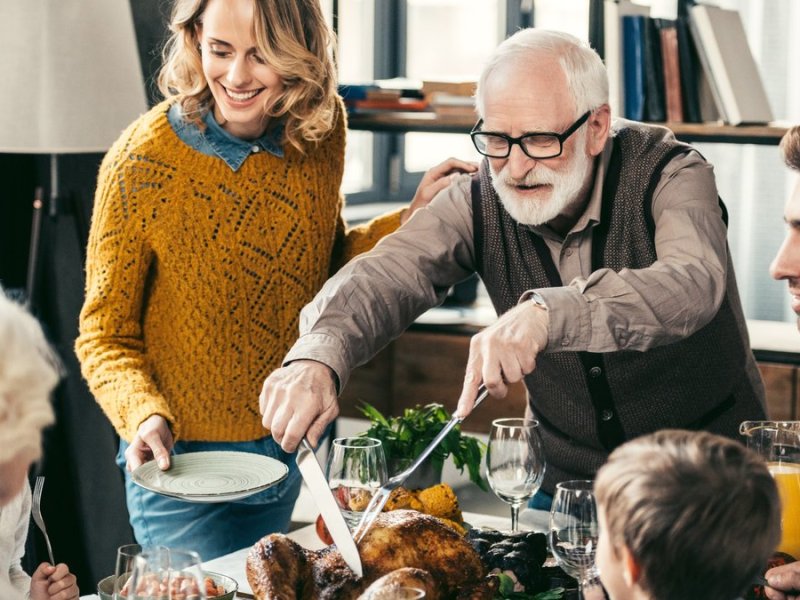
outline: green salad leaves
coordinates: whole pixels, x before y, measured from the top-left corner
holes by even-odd
[[[388,418],[370,404],[364,403],[360,410],[370,420],[370,427],[363,435],[381,440],[387,461],[413,460],[420,454],[441,430],[451,417],[442,404],[433,403],[405,409],[402,416]],[[460,427],[455,426],[432,453],[430,459],[434,468],[440,473],[445,459],[450,455],[456,467],[463,473],[464,466],[468,471],[470,480],[485,491],[489,490],[487,482],[480,474],[480,466],[485,444],[474,437],[462,434]]]

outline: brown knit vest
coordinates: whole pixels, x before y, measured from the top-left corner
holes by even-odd
[[[645,351],[620,351],[601,354],[585,352],[546,352],[538,357],[535,371],[525,378],[532,412],[540,422],[547,462],[544,490],[551,492],[556,482],[575,478],[592,478],[611,450],[626,440],[663,428],[705,429],[737,439],[741,420],[765,418],[761,403],[747,377],[745,367],[750,350],[739,329],[744,322],[738,299],[726,296],[711,322],[684,340]],[[601,221],[593,230],[592,269],[643,269],[655,262],[654,225],[651,210],[652,195],[665,164],[691,148],[674,140],[665,140],[645,126],[631,124],[617,131],[603,193]],[[492,186],[487,161],[473,181],[473,212],[477,266],[498,315],[512,308],[525,290],[563,285],[544,240],[507,214]],[[729,277],[733,277],[732,266],[728,260]]]

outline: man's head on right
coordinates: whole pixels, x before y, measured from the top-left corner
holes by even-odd
[[[798,316],[798,328],[800,328],[800,177],[798,177],[791,196],[785,205],[784,218],[789,229],[785,239],[770,267],[770,272],[773,278],[787,281],[792,301],[792,308]],[[787,165],[800,175],[800,126],[796,126],[788,130],[781,141],[780,147]]]
[[[601,532],[597,550],[597,562],[602,580],[612,600],[628,598],[647,598],[651,600],[673,600],[679,598],[703,598],[707,600],[728,600],[738,597],[758,573],[763,571],[780,538],[780,503],[776,485],[763,460],[740,443],[711,433],[679,430],[664,430],[628,441],[612,452],[606,464],[598,471],[595,486]]]
[[[525,154],[519,145],[513,145],[507,158],[489,158],[495,188],[506,209],[517,222],[533,225],[550,222],[558,216],[573,217],[583,209],[591,185],[594,157],[601,153],[609,133],[608,83],[605,68],[596,52],[572,36],[563,33],[537,29],[526,29],[518,32],[500,44],[485,66],[478,83],[476,103],[482,122],[480,130],[516,137],[532,133],[552,132],[562,134],[588,112],[590,116],[564,141],[561,156],[537,160]]]

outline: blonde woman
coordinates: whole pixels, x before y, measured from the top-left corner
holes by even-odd
[[[356,229],[345,231],[340,190],[344,162],[345,114],[336,90],[335,68],[331,56],[332,38],[317,0],[176,0],[159,85],[166,99],[132,124],[106,155],[99,174],[86,266],[86,297],[76,349],[92,392],[122,438],[117,462],[126,469],[127,504],[136,539],[139,543],[190,547],[206,560],[249,545],[268,532],[286,530],[301,483],[294,462],[262,428],[257,401],[261,382],[279,363],[297,336],[299,312],[343,261],[370,248],[447,183],[450,169],[472,169],[468,164],[449,160],[428,173],[409,209],[388,214]],[[288,463],[291,472],[282,484],[237,503],[202,505],[185,503],[145,491],[131,482],[129,472],[153,457],[164,470],[170,465],[170,454],[221,449],[260,453]]]

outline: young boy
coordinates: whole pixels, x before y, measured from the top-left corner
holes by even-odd
[[[41,430],[53,421],[53,413],[48,396],[59,379],[54,356],[37,321],[21,307],[8,299],[0,287],[0,600],[78,600],[79,594],[76,579],[65,564],[53,565],[41,563],[30,578],[22,569],[21,564],[30,518],[31,494],[26,475],[31,465],[41,455]]]
[[[598,473],[595,483],[600,529],[597,557],[601,580],[612,600],[731,600],[738,597],[764,568],[780,537],[780,504],[775,484],[762,460],[738,442],[709,433],[674,430],[664,430],[632,440],[616,449]]]

